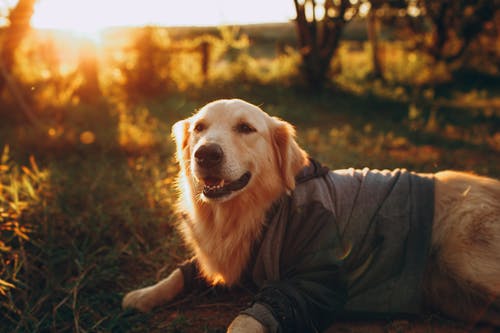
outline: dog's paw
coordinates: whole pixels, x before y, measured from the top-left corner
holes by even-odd
[[[227,332],[230,333],[266,333],[269,331],[261,323],[252,317],[247,315],[242,314],[237,316],[232,322],[228,328]]]
[[[122,307],[125,309],[129,308],[136,309],[143,312],[149,312],[152,308],[171,301],[184,289],[184,279],[181,271],[178,267],[167,277],[154,285],[133,291],[126,294],[122,302]]]
[[[132,291],[126,294],[122,302],[122,309],[134,309],[138,310],[142,312],[148,312],[157,305],[157,299],[156,292],[153,286],[148,287]]]

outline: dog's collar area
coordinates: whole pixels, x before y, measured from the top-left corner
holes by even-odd
[[[203,188],[203,192],[204,196],[211,199],[220,198],[230,194],[231,193],[243,189],[248,183],[251,177],[251,172],[246,172],[238,179],[234,181],[230,182],[225,181],[221,179],[209,178],[205,181],[205,184]]]
[[[307,181],[316,178],[322,177],[329,173],[331,169],[327,167],[322,165],[322,164],[315,160],[311,158],[309,158],[309,163],[297,174],[295,178],[297,184],[306,182]]]

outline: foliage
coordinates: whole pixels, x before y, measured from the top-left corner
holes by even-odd
[[[136,35],[133,39],[132,45],[123,50],[127,53],[127,60],[123,64],[120,70],[124,79],[124,85],[125,89],[135,95],[147,97],[152,96],[168,91],[169,83],[171,86],[171,64],[170,66],[171,55],[169,51],[171,40],[166,32],[152,27],[147,27],[137,31]]]
[[[2,71],[0,77],[0,94],[5,86],[5,75],[11,73],[14,63],[15,52],[25,36],[29,31],[30,27],[29,23],[34,11],[35,0],[19,0],[14,7],[10,9],[8,16],[8,21],[9,23],[6,29],[2,35],[2,45],[0,48],[0,68]]]
[[[306,84],[300,70],[304,64],[304,52],[310,48],[296,48],[291,45],[281,45],[276,41],[266,44],[258,44],[259,34],[234,27],[224,27],[210,33],[186,36],[164,28],[150,27],[144,29],[124,30],[116,29],[105,34],[101,45],[96,48],[99,92],[90,95],[116,96],[134,103],[144,98],[160,95],[172,95],[180,92],[187,93],[202,87],[208,83],[219,84],[236,79],[242,84],[284,84],[301,88]],[[79,65],[82,49],[78,41],[56,33],[33,33],[19,49],[15,74],[20,86],[20,92],[33,108],[52,117],[65,117],[52,113],[73,107],[81,102],[94,103],[100,101],[80,100],[85,71]],[[419,88],[431,85],[436,86],[447,84],[452,81],[456,72],[444,62],[437,62],[425,50],[416,48],[413,37],[405,40],[382,40],[378,42],[380,66],[383,72],[383,85],[390,87],[395,84]],[[371,45],[364,42],[342,41],[337,46],[336,55],[321,72],[325,80],[346,87],[371,80],[375,64],[371,59]],[[498,71],[493,55],[487,55],[483,52],[467,53],[468,66],[496,75]],[[470,50],[485,50],[499,44],[490,38],[482,36],[471,44]],[[208,54],[204,56],[200,45],[208,45]],[[329,70],[336,75],[328,75]]]
[[[381,1],[377,0],[333,1],[304,1],[294,0],[297,16],[295,20],[298,33],[298,47],[302,57],[301,67],[303,76],[310,87],[317,89],[322,87],[329,77],[332,60],[336,60],[336,51],[344,31],[349,22],[362,20],[366,21],[368,34],[373,52],[372,53],[373,75],[377,78],[384,78],[378,44],[379,34],[376,27],[378,21],[384,21],[397,34],[406,32],[404,39],[408,40],[413,52],[423,54],[432,60],[428,62],[432,72],[434,66],[445,66],[450,73],[466,65],[468,52],[475,47],[475,53],[479,55],[489,54],[490,64],[498,68],[498,47],[493,46],[500,35],[496,26],[498,26],[499,4],[498,0],[464,1],[438,0],[440,1],[410,0]],[[480,42],[489,39],[489,43]],[[482,48],[478,48],[479,42]]]
[[[168,131],[165,125],[160,123],[157,118],[156,118],[151,115],[148,107],[144,105],[135,106],[130,110],[126,110],[126,105],[122,103],[117,105],[117,109],[119,113],[118,126],[118,142],[122,149],[131,154],[142,154],[146,151],[156,149],[162,147],[168,139],[166,134]]]
[[[488,22],[493,23],[495,11],[499,4],[498,0],[464,1],[451,1],[447,0],[433,1],[422,0],[415,4],[417,10],[424,14],[420,20],[420,25],[416,24],[412,25],[420,33],[426,34],[421,40],[422,44],[416,47],[422,49],[430,55],[437,61],[453,62],[461,57],[467,49],[470,43],[483,31],[484,27]],[[422,25],[423,19],[431,23],[431,28],[428,33]]]
[[[290,47],[285,47],[281,53],[272,58],[261,58],[252,56],[251,51],[252,51],[251,42],[249,36],[241,32],[239,28],[235,27],[223,27],[219,29],[221,38],[213,43],[216,53],[213,60],[214,63],[211,77],[213,81],[220,82],[237,81],[243,84],[266,84],[279,82],[281,84],[289,85],[298,78],[298,65],[300,61],[299,55],[295,50]]]
[[[30,156],[30,167],[20,167],[11,160],[9,146],[5,146],[0,159],[0,308],[3,312],[16,310],[12,295],[18,287],[25,288],[27,281],[19,279],[26,259],[25,244],[30,241],[30,236],[33,226],[26,220],[25,215],[33,213],[43,201],[42,197],[47,190],[49,173],[45,170],[40,170],[34,158]]]
[[[410,51],[424,55],[429,59],[427,67],[432,71],[435,66],[448,72],[448,82],[452,74],[465,68],[473,68],[486,72],[498,75],[500,68],[498,62],[500,51],[497,45],[500,35],[498,28],[498,21],[500,14],[498,0],[464,1],[456,1],[442,0],[436,1],[417,0],[413,1],[377,1],[375,9],[377,16],[387,27],[391,29],[399,40],[406,41],[406,46]]]

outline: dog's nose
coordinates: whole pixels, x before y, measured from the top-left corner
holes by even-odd
[[[199,147],[196,151],[194,155],[196,162],[200,167],[205,168],[210,168],[218,166],[222,162],[223,156],[223,152],[221,147],[217,144],[206,144]]]

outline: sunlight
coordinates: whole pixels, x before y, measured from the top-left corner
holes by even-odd
[[[94,42],[99,42],[102,29],[108,26],[108,20],[101,15],[97,15],[97,11],[105,10],[106,3],[102,1],[92,0],[87,0],[86,2],[57,0],[44,0],[36,2],[35,11],[31,22],[33,27],[40,29],[54,29],[67,31],[72,33],[79,37],[86,38]]]
[[[271,22],[285,22],[294,17],[294,11],[293,2],[289,0],[276,0],[271,2],[266,0],[243,1],[227,0],[195,0],[187,2],[181,2],[169,0],[160,1],[150,0],[89,0],[85,1],[67,0],[38,0],[32,22],[33,27],[44,29],[54,29],[70,31],[76,34],[93,39],[105,28],[114,27],[154,25],[167,26],[209,26],[231,24],[264,23]]]

